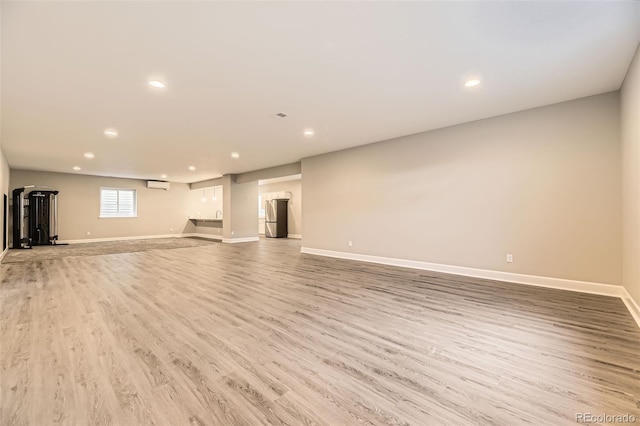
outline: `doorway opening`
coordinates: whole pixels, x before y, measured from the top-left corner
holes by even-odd
[[[292,175],[258,181],[258,226],[260,236],[272,235],[275,234],[289,238],[302,238],[302,196],[301,192],[302,180],[302,174]],[[277,225],[278,221],[277,216],[273,216],[278,204],[272,201],[278,199],[283,200],[287,200],[286,207],[281,206],[285,203],[280,203],[280,209],[286,209],[286,231],[282,230],[282,225]],[[272,207],[269,214],[268,207]],[[269,226],[270,232],[267,231]]]

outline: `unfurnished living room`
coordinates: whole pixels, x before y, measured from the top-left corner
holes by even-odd
[[[640,2],[636,1],[365,2],[297,1],[0,1],[0,194],[2,198],[2,253],[0,257],[0,425],[505,425],[640,424]]]

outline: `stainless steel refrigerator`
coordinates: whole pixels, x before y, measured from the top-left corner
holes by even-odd
[[[288,199],[275,199],[273,200],[269,200],[265,202],[265,236],[272,238],[286,238],[288,235],[288,224],[287,220],[288,214],[287,210]]]

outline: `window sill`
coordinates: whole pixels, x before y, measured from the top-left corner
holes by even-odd
[[[139,216],[135,215],[133,216],[99,216],[99,219],[111,219],[128,218],[136,218]]]

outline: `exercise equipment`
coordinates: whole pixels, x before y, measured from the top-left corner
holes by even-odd
[[[34,245],[55,245],[58,239],[57,226],[58,214],[57,199],[58,191],[52,188],[44,186],[29,185],[21,188],[13,189],[13,248],[22,249],[30,248]]]

